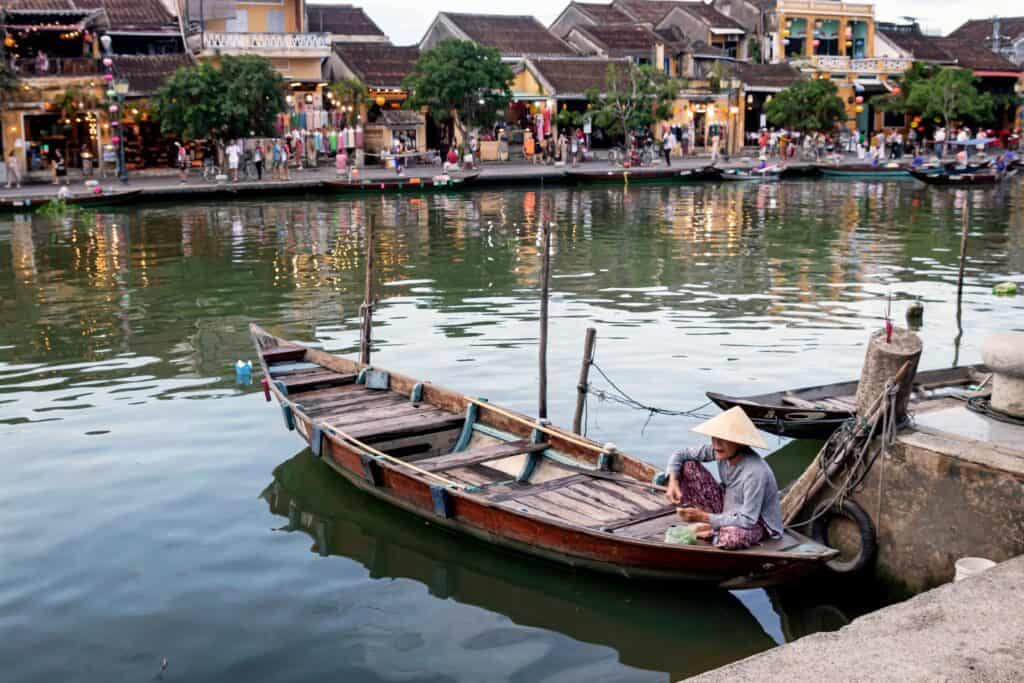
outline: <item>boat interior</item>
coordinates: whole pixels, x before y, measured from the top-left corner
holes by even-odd
[[[669,527],[680,522],[664,494],[664,488],[610,469],[603,469],[568,452],[556,450],[544,441],[544,434],[523,424],[522,433],[514,434],[491,427],[471,409],[460,415],[391,388],[386,374],[344,374],[304,360],[303,347],[263,348],[262,353],[270,380],[313,423],[325,430],[357,441],[379,453],[406,463],[431,483],[453,486],[500,506],[578,528],[600,531],[631,539],[662,543]],[[799,534],[787,532],[782,538],[769,540],[749,550],[720,552],[793,552],[803,555],[832,552]],[[295,426],[312,443],[300,420]],[[709,550],[712,546],[704,540],[697,543]]]

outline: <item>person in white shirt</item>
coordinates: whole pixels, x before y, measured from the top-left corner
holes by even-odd
[[[232,143],[226,148],[225,153],[227,157],[229,170],[231,171],[232,179],[234,182],[238,182],[240,157],[241,157],[241,150],[236,141],[232,141]]]
[[[666,163],[666,166],[670,167],[671,165],[670,157],[676,145],[676,139],[674,134],[669,127],[663,137],[663,151]]]
[[[934,144],[936,156],[940,159],[944,156],[945,146],[947,135],[945,127],[940,127],[935,131],[934,138]]]

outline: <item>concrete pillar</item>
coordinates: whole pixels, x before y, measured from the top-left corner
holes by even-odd
[[[910,396],[912,384],[923,347],[920,338],[914,333],[902,328],[893,328],[891,340],[887,341],[885,329],[878,330],[870,336],[856,397],[857,415],[868,418],[871,407],[882,393],[887,383],[894,378],[905,362],[911,361],[910,372],[903,378],[897,398],[896,407],[896,418],[900,421],[906,414],[906,409]]]
[[[805,20],[806,23],[805,27],[806,31],[805,44],[805,55],[808,57],[813,57],[814,53],[814,48],[813,43],[814,39],[815,17],[811,16],[807,16]]]
[[[1004,332],[992,335],[984,342],[982,356],[985,363],[994,373],[991,406],[996,410],[1018,417],[1024,418],[1024,332]]]

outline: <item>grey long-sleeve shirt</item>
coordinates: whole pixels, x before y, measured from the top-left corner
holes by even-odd
[[[774,474],[764,460],[749,448],[744,448],[741,457],[735,466],[726,461],[716,461],[719,477],[725,488],[722,513],[710,515],[710,525],[716,530],[724,526],[754,527],[761,518],[772,537],[781,536],[784,527],[782,518],[780,497]],[[716,460],[712,445],[705,445],[698,448],[685,448],[672,453],[668,467],[669,474],[679,475],[685,461],[711,462]]]

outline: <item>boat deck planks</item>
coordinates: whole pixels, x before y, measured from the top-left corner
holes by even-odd
[[[543,451],[550,446],[546,443],[536,444],[526,440],[518,440],[469,450],[446,455],[419,462],[418,466],[432,472],[442,472],[449,469],[468,466],[535,452]]]

